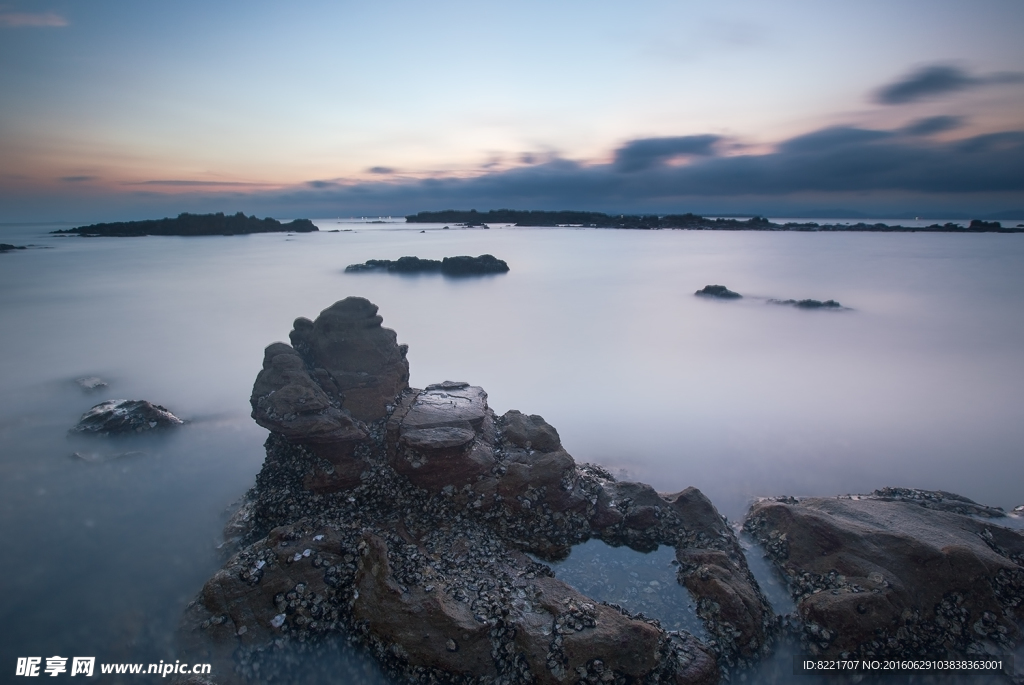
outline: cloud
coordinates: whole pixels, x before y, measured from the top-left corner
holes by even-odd
[[[870,207],[873,198],[903,195],[927,196],[946,203],[953,194],[961,197],[1005,195],[1024,202],[1024,131],[1010,131],[951,141],[938,141],[894,131],[841,127],[824,129],[783,141],[772,153],[723,156],[699,156],[683,167],[657,163],[683,146],[650,147],[647,138],[625,144],[620,150],[653,150],[643,158],[654,161],[623,174],[619,155],[609,164],[585,164],[561,158],[467,178],[441,177],[400,181],[336,184],[284,190],[273,196],[290,206],[331,206],[395,212],[456,207],[543,209],[597,209],[631,211],[684,210],[697,199],[726,203],[752,197],[781,198],[826,194],[854,207]],[[933,128],[951,121],[929,121]]]
[[[368,169],[367,171],[372,174],[385,175],[389,175],[395,173],[395,171],[393,168],[382,166],[375,166]]]
[[[956,116],[934,116],[916,120],[900,130],[906,135],[919,136],[926,136],[961,128],[964,124],[964,118]]]
[[[715,135],[695,135],[691,136],[647,138],[630,141],[615,151],[614,164],[618,170],[628,173],[639,171],[663,164],[671,160],[684,156],[710,156],[715,154],[714,146],[721,138]]]
[[[965,90],[985,85],[1018,83],[1024,81],[1024,74],[1013,72],[1001,72],[983,76],[974,76],[957,67],[948,65],[934,65],[921,68],[894,82],[879,89],[874,96],[874,100],[880,104],[891,105],[905,104],[933,97]]]
[[[85,182],[95,180],[99,177],[94,176],[82,175],[78,175],[76,176],[65,176],[60,178],[61,181],[71,183]]]
[[[177,179],[167,179],[165,180],[152,180],[126,183],[125,185],[156,186],[183,187],[219,187],[223,186],[246,187],[270,186],[274,184],[244,182],[222,181],[212,181]]]
[[[64,17],[52,12],[44,13],[0,13],[0,27],[63,27],[68,25],[68,21]]]
[[[452,208],[576,209],[615,212],[774,212],[776,216],[813,205],[869,214],[893,207],[918,214],[940,207],[983,215],[1024,206],[1024,131],[1005,131],[950,140],[929,137],[923,133],[960,123],[955,117],[931,117],[899,129],[879,130],[854,127],[829,127],[784,140],[769,153],[732,152],[728,155],[690,154],[692,150],[714,150],[714,141],[705,145],[655,144],[643,138],[623,144],[608,162],[574,161],[550,153],[534,164],[487,171],[471,176],[394,177],[316,180],[287,187],[225,182],[186,181],[156,181],[136,185],[139,192],[126,200],[167,211],[219,211],[225,207],[244,207],[247,213],[266,213],[277,216],[326,216],[411,213]],[[622,151],[644,151],[647,163],[625,173],[621,167]],[[665,162],[684,149],[690,163],[676,166]]]

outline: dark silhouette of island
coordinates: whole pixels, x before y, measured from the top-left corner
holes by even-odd
[[[988,232],[1017,233],[1024,232],[1024,227],[1003,227],[999,221],[972,220],[968,226],[950,222],[921,227],[859,222],[855,224],[822,224],[814,222],[788,222],[781,225],[758,215],[748,219],[710,218],[690,213],[662,215],[612,215],[598,212],[523,210],[500,209],[481,212],[474,210],[446,210],[434,212],[421,212],[406,217],[407,223],[456,223],[471,227],[478,227],[490,224],[510,224],[534,227],[581,227],[635,229],[744,230],[801,231],[912,232],[949,232],[972,233]]]
[[[769,299],[767,303],[774,304],[794,306],[803,309],[845,309],[841,304],[834,300],[823,301],[812,299],[797,300],[791,299],[784,300],[774,299]]]
[[[348,272],[385,271],[395,273],[411,273],[438,272],[451,276],[457,276],[502,273],[508,272],[509,268],[506,262],[488,254],[476,257],[466,256],[447,257],[442,260],[423,259],[413,256],[402,257],[397,260],[369,260],[365,263],[349,265],[344,271]]]
[[[86,237],[184,236],[239,235],[245,234],[279,232],[315,232],[319,230],[309,219],[297,219],[285,224],[271,218],[258,219],[255,215],[247,217],[241,211],[233,215],[217,214],[195,214],[183,213],[174,218],[96,224],[51,232],[57,234],[75,234]]]
[[[708,285],[703,288],[695,292],[695,295],[707,297],[713,297],[723,299],[739,299],[743,297],[738,293],[730,290],[726,287],[721,285]]]
[[[0,243],[0,253],[10,252],[16,250],[23,250],[27,248],[24,246],[18,246],[4,243]]]

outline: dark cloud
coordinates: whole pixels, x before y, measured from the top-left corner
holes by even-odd
[[[368,173],[382,175],[389,175],[395,173],[395,169],[389,167],[381,166],[375,166],[368,169]]]
[[[635,172],[661,165],[673,159],[684,156],[711,156],[715,154],[714,146],[721,138],[715,135],[696,135],[692,136],[647,138],[630,141],[615,151],[614,165],[621,172]]]
[[[963,117],[953,116],[934,116],[916,120],[903,128],[901,132],[907,135],[918,136],[927,136],[956,129],[962,127],[965,123]]]
[[[891,105],[905,104],[936,96],[957,92],[983,85],[1017,83],[1024,81],[1024,73],[1004,72],[981,76],[972,75],[957,67],[948,65],[933,65],[923,67],[892,83],[879,89],[874,96],[875,101],[882,104]]]
[[[597,164],[569,160],[547,153],[537,163],[465,177],[443,176],[413,179],[386,177],[364,181],[318,180],[287,188],[229,187],[183,187],[180,194],[138,192],[137,203],[170,211],[222,211],[224,207],[245,208],[246,212],[284,217],[402,214],[450,208],[576,209],[616,212],[774,212],[776,216],[804,207],[844,207],[844,214],[880,212],[880,206],[918,213],[939,207],[981,215],[1024,206],[1024,131],[1005,131],[949,141],[906,133],[953,126],[954,117],[927,119],[893,131],[843,127],[828,128],[785,140],[766,155],[731,149],[722,155],[691,155],[686,165],[664,164],[667,154],[648,154],[651,164],[624,174],[618,160]],[[645,138],[625,145],[619,150],[644,150],[650,143]]]
[[[60,180],[64,182],[72,183],[92,181],[97,179],[97,176],[80,175],[78,176],[69,176],[61,177]]]
[[[951,193],[962,197],[1011,193],[1014,202],[1024,201],[1024,132],[1005,132],[946,142],[904,135],[900,132],[850,128],[829,128],[784,141],[773,153],[694,158],[689,165],[677,166],[655,163],[623,174],[618,158],[610,164],[589,165],[557,158],[538,164],[464,178],[435,178],[397,182],[373,182],[319,187],[275,196],[288,204],[348,207],[394,212],[453,207],[497,207],[559,209],[576,208],[651,211],[656,207],[693,208],[695,197],[730,202],[750,197],[781,198],[823,193],[855,206],[869,207],[873,197],[913,194],[947,201]],[[641,145],[628,144],[621,149],[644,149]]]

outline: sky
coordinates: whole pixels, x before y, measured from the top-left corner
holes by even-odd
[[[0,0],[0,222],[150,218],[186,211],[237,211],[282,217],[393,215],[450,208],[572,209],[623,212],[845,216],[1024,216],[1024,3],[1020,0],[921,0],[840,2],[831,0],[519,1],[352,2],[308,0],[149,3],[114,0]]]

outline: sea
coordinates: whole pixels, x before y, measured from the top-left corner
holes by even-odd
[[[0,224],[0,242],[32,246],[0,255],[0,627],[0,669],[10,676],[19,657],[94,656],[98,663],[175,661],[174,632],[184,608],[225,560],[221,528],[262,465],[267,432],[251,421],[248,399],[267,344],[287,340],[293,319],[315,315],[347,295],[369,298],[408,349],[413,387],[451,379],[483,386],[496,413],[512,409],[544,416],[577,461],[600,463],[619,478],[651,483],[662,493],[698,486],[733,523],[761,496],[867,493],[886,485],[950,491],[1008,510],[1024,503],[1024,234],[997,234],[711,231],[442,226],[384,219],[316,219],[320,233],[213,237],[85,238],[50,234],[63,224]],[[168,434],[120,440],[73,438],[67,432],[91,406],[109,399],[144,399],[165,406],[189,424]],[[433,274],[345,273],[347,264],[412,255],[424,258],[491,254],[509,263],[509,273],[462,279]],[[386,682],[364,658],[335,644],[287,662],[298,682]],[[772,668],[743,675],[750,682],[787,682],[794,676],[777,660]],[[744,297],[724,302],[693,295],[709,284],[724,285]],[[836,300],[843,308],[806,310],[772,300]],[[75,381],[96,376],[107,385],[88,392]],[[612,552],[587,548],[586,563]]]

